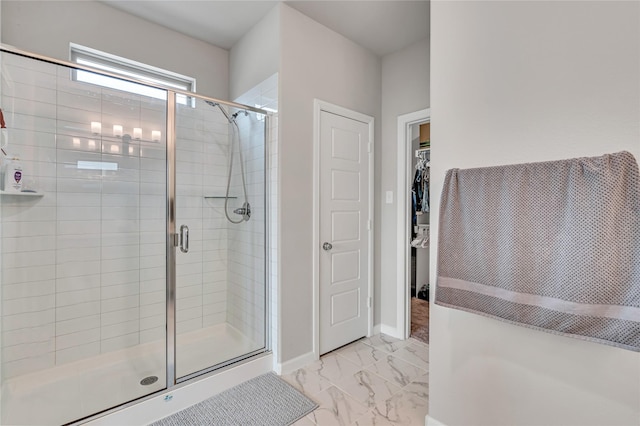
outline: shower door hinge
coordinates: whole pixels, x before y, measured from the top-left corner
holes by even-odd
[[[372,297],[368,297],[368,307],[371,308],[372,306]]]
[[[368,146],[367,150],[368,148],[368,153],[371,153],[372,143],[370,142],[368,142]]]
[[[171,241],[171,246],[174,247],[178,247],[180,244],[180,234],[176,233],[174,234],[172,234]]]
[[[372,220],[370,219],[368,220],[367,221],[367,230],[371,230],[372,228]]]

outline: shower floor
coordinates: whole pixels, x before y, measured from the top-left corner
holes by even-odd
[[[162,340],[117,351],[8,379],[2,385],[2,407],[0,424],[24,425],[63,424],[82,418],[164,389],[166,384],[165,345]],[[201,370],[263,347],[263,345],[251,341],[230,325],[224,323],[177,336],[176,372],[179,377]],[[158,376],[158,381],[145,387],[139,381],[150,376]]]
[[[235,328],[225,323],[183,334],[177,335],[176,356],[176,376],[179,378],[218,364],[264,347],[262,342],[257,343],[247,337]]]

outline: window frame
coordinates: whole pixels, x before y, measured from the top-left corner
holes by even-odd
[[[177,90],[196,93],[196,79],[191,77],[135,61],[105,52],[74,43],[70,43],[70,61],[76,64],[89,67],[115,75],[121,75],[123,79],[148,84],[154,87],[170,90]],[[73,72],[73,79],[77,80],[77,72]]]

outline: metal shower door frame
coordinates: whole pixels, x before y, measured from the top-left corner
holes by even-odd
[[[167,91],[167,107],[166,132],[167,136],[166,151],[166,185],[167,191],[166,218],[167,222],[166,249],[166,365],[166,386],[167,390],[176,385],[176,286],[177,282],[176,269],[176,180],[176,93],[172,91]]]
[[[270,303],[271,299],[269,281],[270,273],[270,223],[267,219],[270,209],[270,187],[267,183],[269,151],[268,146],[268,135],[269,123],[271,115],[266,111],[238,104],[215,100],[216,103],[243,109],[264,115],[264,126],[263,130],[264,144],[264,215],[262,219],[264,223],[264,280],[263,278],[265,304],[264,309],[264,348],[252,351],[181,377],[176,377],[176,353],[177,345],[176,322],[176,291],[177,285],[176,262],[176,251],[179,246],[179,236],[176,232],[177,191],[176,186],[177,173],[176,158],[177,147],[176,116],[176,94],[182,94],[207,101],[207,98],[188,92],[173,90],[167,90],[167,108],[166,181],[167,193],[166,216],[167,224],[166,247],[166,324],[167,328],[166,343],[166,390],[168,391],[194,378],[211,373],[225,367],[271,350]]]

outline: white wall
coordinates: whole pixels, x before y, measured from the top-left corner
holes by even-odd
[[[228,81],[229,77],[229,56],[228,51],[149,22],[96,1],[22,1],[2,0],[2,42],[21,49],[62,60],[69,60],[69,43],[73,42],[133,60],[196,78],[198,93],[221,99],[229,99]]]
[[[375,117],[376,122],[375,141],[376,150],[380,153],[380,88],[381,84],[380,59],[375,55],[282,3],[280,16],[281,28],[280,106],[279,174],[280,250],[278,262],[280,266],[281,360],[286,361],[312,352],[312,248],[313,186],[312,181],[313,159],[313,99],[318,98]]]
[[[464,168],[599,155],[627,149],[640,159],[640,2],[433,2],[431,15],[432,77],[432,193],[440,194],[446,169],[455,167]],[[638,425],[640,420],[640,354],[520,327],[475,315],[432,305],[430,348],[430,416],[447,425]],[[431,240],[436,241],[439,197],[433,197]],[[435,266],[435,250],[431,262]]]
[[[230,81],[230,99],[237,99],[272,75],[278,72],[280,59],[280,12],[279,5],[277,5],[234,45],[229,53]]]
[[[376,322],[391,328],[396,328],[397,286],[397,271],[396,267],[397,245],[397,175],[397,119],[400,115],[428,108],[430,104],[429,100],[430,48],[428,39],[424,39],[396,52],[387,55],[382,58],[382,140],[381,149],[377,158],[376,188],[379,195],[376,203],[378,222],[376,229],[376,278],[375,282]],[[384,195],[386,191],[394,191],[394,203],[386,205]]]

